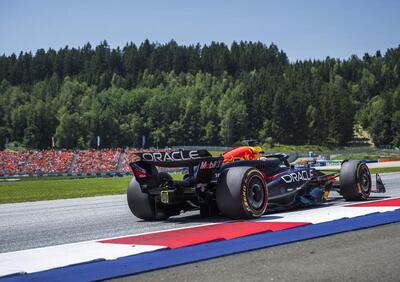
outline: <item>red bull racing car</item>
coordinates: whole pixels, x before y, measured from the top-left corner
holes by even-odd
[[[256,146],[241,146],[226,152],[221,157],[213,157],[207,150],[183,150],[160,152],[146,152],[138,154],[138,160],[129,164],[134,174],[128,188],[127,197],[129,208],[136,217],[146,220],[164,220],[183,211],[199,209],[201,216],[205,217],[219,214],[234,219],[257,218],[269,211],[273,211],[304,207],[320,204],[327,201],[330,191],[336,191],[349,201],[367,200],[372,190],[371,174],[366,164],[359,161],[349,160],[342,163],[340,170],[327,174],[307,164],[301,167],[296,167],[290,164],[286,154],[269,154],[265,155],[261,148]],[[161,172],[161,168],[185,168],[185,172],[182,180],[174,180],[169,173]],[[377,174],[377,190],[372,192],[386,192],[383,184]]]

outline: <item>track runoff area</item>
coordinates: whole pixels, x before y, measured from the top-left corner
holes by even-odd
[[[20,281],[24,280],[41,281],[45,280],[82,281],[100,280],[130,275],[209,259],[254,250],[351,231],[397,222],[400,222],[400,173],[381,174],[387,189],[386,194],[372,194],[369,201],[361,202],[346,202],[334,193],[328,202],[315,208],[268,214],[257,220],[233,221],[222,219],[203,221],[197,220],[197,224],[187,227],[180,227],[185,221],[185,213],[175,225],[164,221],[153,226],[153,231],[139,234],[130,230],[124,236],[51,246],[0,253],[0,281]],[[149,223],[136,219],[134,226],[138,228]],[[188,222],[193,221],[194,215],[186,215]],[[29,232],[29,226],[25,226],[22,232]],[[163,230],[166,223],[171,229]],[[14,204],[15,208],[24,204]],[[84,199],[79,205],[85,205]],[[122,200],[120,205],[127,205]],[[29,210],[25,215],[29,218]]]

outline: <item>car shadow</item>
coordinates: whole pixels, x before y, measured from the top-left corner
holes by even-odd
[[[328,203],[339,202],[337,201],[343,200],[343,202],[351,204],[352,203],[359,203],[371,201],[385,199],[392,198],[389,196],[369,196],[367,200],[353,201],[346,201],[341,197],[337,196],[339,197],[330,197],[327,202]]]
[[[273,214],[283,213],[287,214],[299,212],[299,211],[316,210],[323,209],[327,207],[335,206],[339,202],[347,203],[347,204],[367,202],[369,201],[386,199],[392,197],[388,196],[370,196],[367,200],[363,201],[344,201],[343,197],[340,196],[336,197],[330,197],[325,203],[318,205],[313,206],[288,209],[274,210],[267,211],[267,213],[260,218],[250,219],[241,219],[237,220],[231,219],[227,217],[217,215],[205,218],[201,217],[199,213],[190,215],[184,216],[182,214],[178,217],[171,217],[168,219],[159,222],[180,224],[195,223],[219,223],[223,222],[246,221],[256,221],[263,220],[261,221],[280,219],[284,216],[276,216]],[[149,222],[144,220],[140,220],[136,222]]]
[[[357,201],[360,202],[365,202],[367,201],[378,200],[391,198],[393,197],[387,196],[372,196],[372,197],[370,196],[367,200],[363,201]]]
[[[308,206],[307,207],[285,208],[267,211],[267,215],[271,215],[279,213],[283,213],[287,214],[294,213],[301,211],[314,210],[322,209],[333,206],[337,203],[337,200],[333,199],[326,201],[325,203]],[[342,199],[344,198],[339,198]]]
[[[194,215],[192,215],[177,217],[172,217],[164,221],[164,222],[168,223],[185,224],[189,222],[192,223],[215,223],[228,222],[245,221],[249,221],[268,220],[279,219],[283,217],[281,216],[273,216],[265,215],[259,218],[253,219],[248,219],[234,220],[227,217],[219,216],[214,216],[206,218],[203,218],[198,214]]]

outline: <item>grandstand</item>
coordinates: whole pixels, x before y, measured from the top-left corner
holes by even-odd
[[[120,149],[107,149],[103,150],[82,150],[77,153],[76,160],[72,165],[71,171],[75,173],[87,173],[110,172],[116,172],[118,167],[118,161],[121,154]]]
[[[129,163],[136,159],[136,152],[151,151],[137,148],[115,148],[117,149],[85,150],[49,150],[16,152],[12,151],[0,151],[0,176],[21,175],[70,175],[105,174],[116,173],[123,174],[130,173]]]
[[[61,150],[59,151],[47,150],[49,151],[30,151],[30,153],[27,157],[25,165],[21,169],[21,173],[32,174],[40,174],[63,173],[68,172],[73,156],[73,152]]]
[[[28,156],[29,156],[30,152],[14,152],[0,151],[0,174],[7,175],[19,174],[23,173],[24,169],[26,165]]]

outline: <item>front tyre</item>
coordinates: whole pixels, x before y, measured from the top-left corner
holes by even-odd
[[[268,192],[267,185],[263,176],[258,169],[250,167],[232,167],[223,171],[216,189],[216,200],[218,208],[223,215],[235,219],[246,219],[257,218],[263,215],[266,210],[268,202]]]
[[[371,192],[372,187],[371,176],[370,172],[366,164],[359,161],[354,160],[350,160],[343,163],[340,170],[340,194],[348,201],[354,201],[367,200]]]

